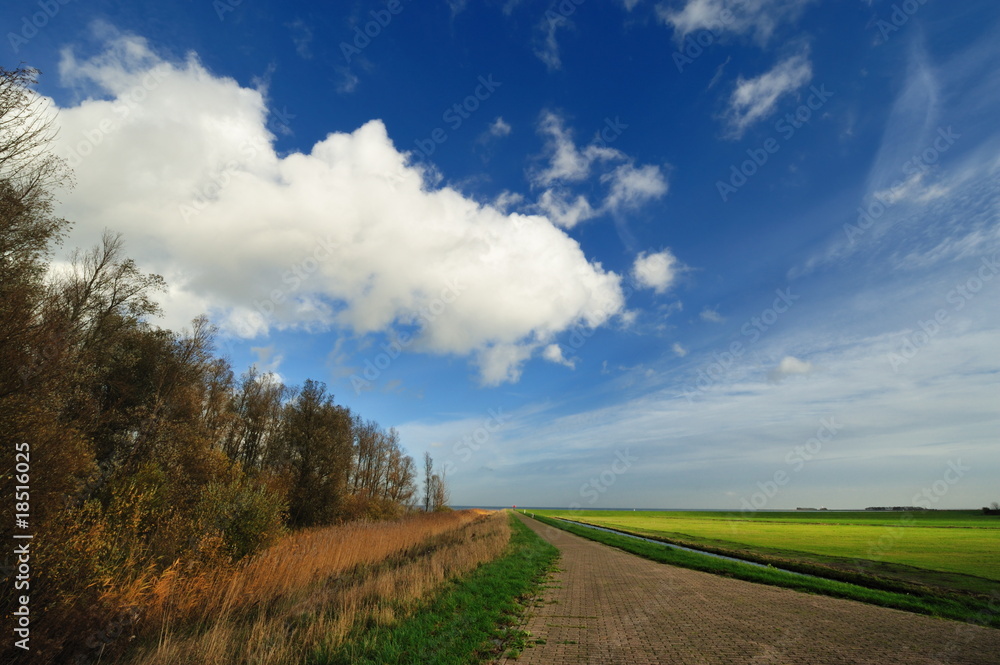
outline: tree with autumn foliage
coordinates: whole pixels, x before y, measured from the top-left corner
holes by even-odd
[[[0,501],[9,508],[15,501],[14,445],[29,444],[32,547],[32,652],[27,655],[1,647],[4,662],[66,662],[113,651],[105,636],[125,633],[142,618],[143,603],[161,575],[230,565],[269,546],[290,529],[360,518],[398,517],[410,508],[416,493],[414,460],[403,453],[396,430],[387,431],[336,403],[323,383],[310,380],[292,388],[252,367],[237,379],[227,361],[216,355],[216,330],[205,316],[196,318],[186,330],[176,332],[156,326],[157,297],[166,287],[160,276],[144,272],[126,253],[125,238],[108,230],[91,249],[75,251],[64,271],[52,271],[51,260],[69,225],[55,214],[55,192],[72,181],[68,168],[48,150],[55,131],[52,118],[32,89],[38,73],[29,68],[0,69],[0,445],[5,452],[0,470]],[[7,620],[14,606],[12,585],[0,590],[0,609]],[[0,538],[9,539],[13,518],[1,521]]]

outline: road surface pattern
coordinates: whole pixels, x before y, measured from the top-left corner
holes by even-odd
[[[529,527],[561,550],[562,559],[535,607],[529,610],[525,630],[544,643],[525,649],[519,658],[503,661],[507,665],[562,665],[572,663],[655,664],[763,664],[818,665],[835,664],[856,665],[1000,664],[1000,630],[923,616],[842,599],[814,595],[732,579],[656,563],[521,517]]]

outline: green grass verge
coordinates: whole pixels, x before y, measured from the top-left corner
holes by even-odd
[[[872,520],[860,514],[813,513],[812,522],[802,522],[802,513],[768,513],[766,520],[754,515],[740,516],[733,514],[691,512],[641,511],[545,511],[535,511],[545,517],[562,517],[693,548],[868,587],[904,593],[931,593],[940,597],[979,596],[979,600],[1000,597],[1000,531],[990,526],[998,520],[968,511],[939,511],[951,516],[943,516],[933,511],[898,514],[894,521],[880,525],[852,523],[856,520]],[[937,523],[936,527],[918,526]]]
[[[332,651],[318,649],[308,661],[315,665],[379,664],[389,663],[454,665],[487,661],[497,657],[505,650],[517,651],[524,646],[526,634],[517,629],[527,601],[531,599],[558,556],[558,550],[540,538],[510,513],[512,536],[505,553],[496,560],[482,565],[465,577],[448,583],[407,618],[390,626],[362,626],[357,628],[343,645]]]
[[[699,521],[767,523],[771,522],[804,524],[841,525],[893,526],[901,523],[919,527],[953,528],[960,527],[1000,530],[1000,516],[983,515],[981,511],[969,510],[889,511],[732,511],[608,510],[604,509],[584,510],[572,510],[574,515],[581,517],[611,516],[640,518],[646,520],[678,519],[686,522]],[[546,515],[569,512],[564,509],[535,509],[534,512]]]
[[[822,565],[900,579],[910,583],[934,585],[961,592],[989,595],[1000,588],[1000,519],[971,511],[924,511],[885,513],[860,512],[846,513],[824,512],[724,513],[647,511],[535,511],[548,517],[563,517],[645,535],[693,544],[760,552],[764,556],[806,560]]]
[[[745,563],[720,559],[707,555],[684,551],[616,534],[600,531],[535,514],[534,519],[548,525],[658,562],[753,582],[782,587],[800,591],[849,599],[922,614],[1000,628],[1000,613],[987,602],[974,599],[945,598],[929,594],[908,594],[885,591],[828,579],[801,576],[770,568],[764,568]]]

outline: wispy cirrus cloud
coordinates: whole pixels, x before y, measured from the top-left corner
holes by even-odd
[[[627,490],[602,499],[604,507],[656,507],[739,509],[738,498],[788,464],[788,454],[814,436],[824,420],[836,430],[809,463],[809,480],[786,486],[771,507],[788,509],[813,503],[851,509],[880,504],[879,496],[912,496],[922,485],[956,459],[975,470],[937,507],[964,508],[977,505],[1000,470],[994,435],[1000,421],[995,406],[995,377],[1000,365],[992,350],[1000,324],[1000,291],[990,288],[946,325],[896,372],[887,359],[914,330],[892,330],[890,310],[852,323],[855,293],[819,303],[803,303],[798,314],[813,325],[790,327],[759,344],[757,356],[743,355],[700,400],[690,402],[679,396],[680,382],[697,380],[696,371],[718,361],[718,349],[688,351],[676,343],[663,365],[631,367],[613,387],[619,399],[591,409],[536,404],[511,417],[518,425],[507,430],[476,461],[499,469],[492,488],[476,488],[476,474],[456,475],[453,482],[486,505],[497,505],[514,492],[525,505],[565,505],[577,499],[579,484],[600,471],[618,448],[638,457]],[[914,325],[923,306],[939,307],[900,281],[888,287],[891,297],[915,306]],[[890,333],[864,334],[873,317],[879,319],[876,328],[888,326]],[[544,492],[536,488],[543,478],[548,483]],[[416,426],[403,425],[403,432],[416,432]],[[729,485],[721,488],[714,473]],[[879,302],[888,294],[882,285]]]
[[[794,22],[812,0],[688,0],[682,3],[666,2],[656,5],[657,15],[662,22],[672,26],[679,41],[689,34],[701,30],[709,30],[718,34],[728,33],[749,36],[762,45],[768,42],[782,23]]]
[[[314,36],[313,29],[301,19],[297,19],[285,26],[291,31],[291,38],[299,56],[305,59],[310,59],[313,57],[311,49]]]
[[[867,171],[861,195],[850,200],[840,216],[834,232],[824,246],[788,272],[796,278],[825,267],[857,260],[887,262],[903,271],[994,250],[1000,230],[995,205],[987,203],[998,197],[1000,135],[991,116],[1000,103],[1000,84],[995,77],[984,77],[983,72],[1000,68],[1000,51],[993,40],[979,40],[945,62],[934,62],[918,38],[909,45],[906,72],[898,92],[886,114],[883,131]]]
[[[750,126],[770,116],[774,111],[780,99],[808,83],[812,77],[812,66],[806,51],[785,58],[768,71],[755,77],[747,79],[739,77],[729,99],[725,117],[728,127],[728,138],[739,139]]]
[[[562,60],[557,36],[558,30],[571,28],[573,24],[569,18],[550,9],[536,27],[536,35],[533,50],[535,54],[545,65],[550,72],[562,69]]]

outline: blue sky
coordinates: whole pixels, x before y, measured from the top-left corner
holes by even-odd
[[[66,246],[90,246],[105,227],[124,233],[130,255],[168,280],[162,324],[178,330],[203,311],[220,326],[220,348],[240,370],[253,363],[292,384],[323,379],[338,401],[398,431],[414,457],[428,450],[447,472],[455,504],[767,509],[813,506],[922,505],[939,508],[977,507],[997,499],[1000,473],[1000,265],[1000,51],[996,3],[764,0],[573,1],[282,3],[257,0],[172,3],[45,1],[4,4],[4,66],[34,65],[61,130],[55,147],[75,166],[77,186],[61,195],[61,213],[76,224]]]

